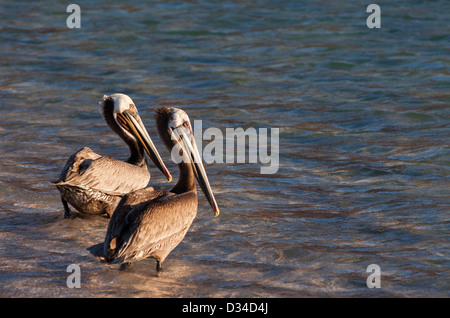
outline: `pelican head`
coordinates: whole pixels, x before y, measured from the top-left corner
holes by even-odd
[[[100,107],[100,111],[105,120],[112,129],[128,144],[131,142],[143,147],[153,162],[167,178],[170,182],[173,179],[161,158],[148,133],[140,117],[137,109],[132,99],[128,95],[117,93],[109,96],[105,95],[99,103]]]
[[[172,107],[160,107],[157,111],[157,122],[161,120],[161,114],[165,114],[166,127],[161,127],[161,122],[158,124],[161,137],[168,148],[175,147],[177,151],[181,156],[181,161],[186,164],[190,164],[194,174],[204,194],[212,208],[216,216],[218,216],[220,212],[216,201],[210,186],[198,149],[194,137],[189,117],[186,112],[181,109]]]

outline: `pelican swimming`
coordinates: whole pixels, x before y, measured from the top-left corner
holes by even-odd
[[[99,103],[102,116],[111,129],[123,139],[130,149],[130,156],[126,162],[114,159],[108,156],[100,156],[87,147],[83,148],[72,155],[68,160],[60,175],[59,180],[53,183],[61,193],[61,198],[64,208],[64,217],[70,217],[69,203],[79,211],[83,213],[94,214],[106,214],[110,217],[123,196],[132,191],[144,188],[148,185],[150,178],[144,153],[144,149],[155,164],[170,181],[172,178],[151,140],[134,104],[129,96],[122,94],[113,94],[104,97]]]
[[[197,194],[195,177],[216,215],[220,214],[219,209],[213,194],[194,139],[188,115],[182,109],[161,107],[156,110],[156,121],[159,136],[170,151],[175,147],[175,152],[179,154],[182,161],[178,163],[180,174],[179,180],[171,191],[155,190],[151,187],[134,191],[124,196],[113,214],[109,223],[104,243],[96,245],[90,248],[91,252],[111,264],[121,263],[126,266],[135,261],[150,257],[156,259],[156,271],[161,271],[163,262],[170,252],[182,241],[190,227],[197,213]]]

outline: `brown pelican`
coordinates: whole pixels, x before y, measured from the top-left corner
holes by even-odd
[[[197,214],[197,193],[195,179],[196,178],[217,217],[219,209],[213,194],[197,149],[188,115],[182,109],[161,107],[156,110],[156,119],[158,132],[166,147],[171,150],[175,147],[175,152],[180,155],[181,162],[179,162],[180,177],[174,188],[170,191],[156,190],[151,187],[134,191],[124,196],[113,214],[109,223],[104,243],[98,244],[89,248],[93,254],[99,256],[110,264],[122,263],[121,269],[133,262],[150,257],[157,260],[156,271],[161,271],[163,262],[168,255],[183,239]]]
[[[114,94],[110,96],[104,96],[100,103],[100,111],[103,117],[112,130],[122,138],[129,147],[131,155],[126,162],[114,159],[108,156],[101,156],[93,152],[90,148],[86,147],[73,154],[68,160],[61,173],[58,181],[53,182],[60,192],[65,212],[64,217],[70,217],[69,203],[79,211],[83,213],[96,214],[106,213],[111,216],[122,196],[134,190],[145,188],[149,184],[150,176],[144,154],[144,149],[156,165],[170,181],[172,178],[150,138],[144,125],[141,120],[136,107],[129,96],[122,94]]]

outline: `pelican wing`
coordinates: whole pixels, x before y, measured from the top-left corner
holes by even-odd
[[[110,226],[115,228],[115,236],[110,234],[106,245],[109,246],[110,251],[114,250],[114,259],[112,263],[130,260],[138,260],[147,257],[155,251],[164,247],[161,245],[164,240],[180,233],[185,233],[190,226],[197,213],[197,196],[195,191],[186,192],[186,193],[161,196],[150,201],[129,205],[128,213],[114,213],[110,223],[115,222],[116,226]],[[126,206],[124,198],[116,211],[118,211],[119,207]],[[144,190],[133,191],[134,194],[143,191]],[[121,224],[120,229],[116,224]],[[110,227],[107,232],[110,233]]]
[[[89,189],[102,192],[111,195],[123,195],[137,189],[141,189],[147,186],[150,179],[150,174],[148,170],[107,156],[102,157],[86,147],[71,156],[61,174],[60,179],[54,185],[66,185],[75,186],[84,189]]]
[[[131,192],[122,198],[114,212],[108,225],[105,241],[105,256],[106,254],[106,249],[116,249],[116,243],[117,239],[122,239],[126,230],[129,226],[127,216],[131,210],[136,210],[140,211],[145,208],[146,205],[149,201],[168,195],[168,192],[164,190],[156,190],[152,187],[149,187]],[[112,244],[112,248],[109,243],[115,238],[116,239]]]
[[[59,183],[64,184],[67,180],[67,182],[78,175],[79,166],[86,160],[90,161],[95,160],[101,157],[101,156],[92,151],[89,147],[84,147],[76,152],[70,156],[61,172],[59,179],[52,183]]]

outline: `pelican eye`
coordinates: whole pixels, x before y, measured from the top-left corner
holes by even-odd
[[[129,109],[134,109],[135,107],[135,105],[133,104],[129,104]]]
[[[182,125],[187,128],[189,127],[189,123],[186,121],[184,121]]]

